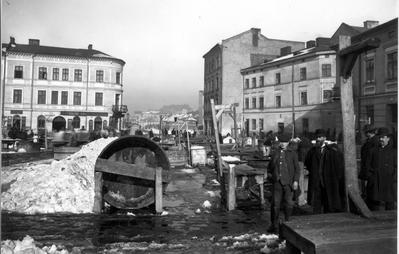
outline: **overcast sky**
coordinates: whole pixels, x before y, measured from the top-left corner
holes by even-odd
[[[163,105],[174,104],[188,104],[195,109],[198,107],[198,91],[203,89],[203,55],[217,43],[224,39],[248,30],[252,27],[260,28],[263,35],[269,38],[302,41],[312,40],[319,36],[330,37],[342,22],[361,27],[364,20],[378,20],[381,24],[398,16],[397,0],[337,0],[331,1],[311,0],[146,0],[2,0],[2,21],[1,38],[2,42],[9,42],[9,36],[14,36],[17,43],[27,44],[29,38],[40,39],[41,45],[62,47],[87,48],[88,44],[93,44],[93,48],[126,61],[124,72],[124,101],[131,112],[135,110],[158,109]]]

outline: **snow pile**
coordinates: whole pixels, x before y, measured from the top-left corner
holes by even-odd
[[[101,151],[111,142],[117,138],[108,138],[106,139],[98,139],[82,147],[79,151],[64,159],[59,161],[54,161],[50,164],[40,164],[31,166],[12,168],[6,170],[2,170],[2,186],[1,205],[3,210],[28,214],[41,213],[70,212],[69,213],[91,213],[94,201],[94,166],[97,158]]]
[[[18,240],[14,241],[8,240],[2,241],[1,248],[1,252],[2,254],[23,253],[27,253],[44,254],[48,253],[55,254],[68,254],[69,252],[65,249],[64,248],[53,245],[51,247],[45,246],[41,249],[34,244],[34,239],[29,236],[25,236],[23,240],[22,241]]]

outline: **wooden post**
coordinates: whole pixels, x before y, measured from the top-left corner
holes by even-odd
[[[186,126],[186,134],[187,142],[188,158],[188,164],[191,165],[191,158],[190,143],[189,134],[188,130],[188,126],[187,122],[185,122]]]
[[[163,192],[162,185],[162,169],[161,167],[157,167],[155,171],[155,207],[156,213],[162,213],[163,209],[162,200],[162,190]]]
[[[234,138],[237,145],[238,143],[237,128],[236,113],[236,105],[233,105],[233,113],[234,129]]]
[[[227,195],[227,210],[230,211],[235,209],[236,207],[236,199],[235,190],[236,186],[235,177],[235,171],[234,167],[230,166],[229,165],[228,175],[228,179],[227,184],[228,188]]]
[[[345,79],[342,72],[337,75],[337,81],[340,87],[341,105],[343,124],[344,161],[345,165],[345,182],[347,197],[349,196],[364,217],[372,217],[372,214],[364,202],[360,195],[358,180],[358,176],[356,156],[355,124],[354,117],[354,109],[353,94],[352,77]],[[339,36],[339,51],[351,45],[351,38],[348,36]],[[340,70],[342,65],[344,64],[344,58],[340,56],[337,59],[337,70]],[[349,212],[349,207],[347,203],[347,209]]]
[[[103,206],[103,198],[102,193],[103,183],[102,179],[103,173],[101,172],[95,172],[94,181],[94,196],[93,213],[99,214],[102,212]]]
[[[211,104],[212,116],[213,120],[214,130],[216,143],[218,162],[218,180],[220,180],[220,178],[222,175],[223,170],[222,166],[222,162],[220,146],[219,137],[219,133],[217,125],[216,112],[215,108],[214,101],[213,99],[210,100]]]

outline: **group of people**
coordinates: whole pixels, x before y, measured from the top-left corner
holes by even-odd
[[[326,213],[343,212],[347,206],[347,199],[345,191],[345,173],[343,153],[339,150],[336,142],[328,141],[325,130],[317,129],[315,135],[316,139],[314,144],[304,150],[300,139],[282,140],[275,139],[272,143],[272,154],[268,169],[271,174],[272,184],[271,225],[268,232],[277,232],[280,218],[280,210],[283,206],[285,220],[289,220],[294,206],[294,196],[298,192],[301,173],[304,164],[308,173],[307,203],[312,207],[314,213]],[[382,208],[388,209],[394,209],[396,198],[397,153],[393,146],[393,138],[386,128],[370,128],[366,130],[367,139],[361,150],[361,165],[359,177],[362,181],[364,188],[362,188],[366,203],[372,211]]]

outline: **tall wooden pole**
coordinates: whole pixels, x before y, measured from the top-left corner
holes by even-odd
[[[216,113],[214,101],[213,99],[210,100],[211,104],[212,116],[213,121],[215,138],[216,143],[218,162],[217,160],[218,166],[218,175],[219,181],[223,171],[222,166],[222,162],[220,146],[219,137],[219,133],[217,125]]]
[[[342,72],[337,75],[337,81],[340,87],[341,105],[343,124],[344,159],[345,165],[345,182],[347,197],[349,196],[362,215],[368,218],[373,216],[372,214],[364,202],[360,195],[358,180],[358,176],[356,154],[355,126],[354,113],[353,91],[352,77],[345,79]],[[339,36],[339,51],[351,45],[351,38],[348,36]],[[337,56],[337,70],[340,70],[342,65],[344,64],[344,58],[338,55]],[[349,210],[348,205],[347,208]]]

